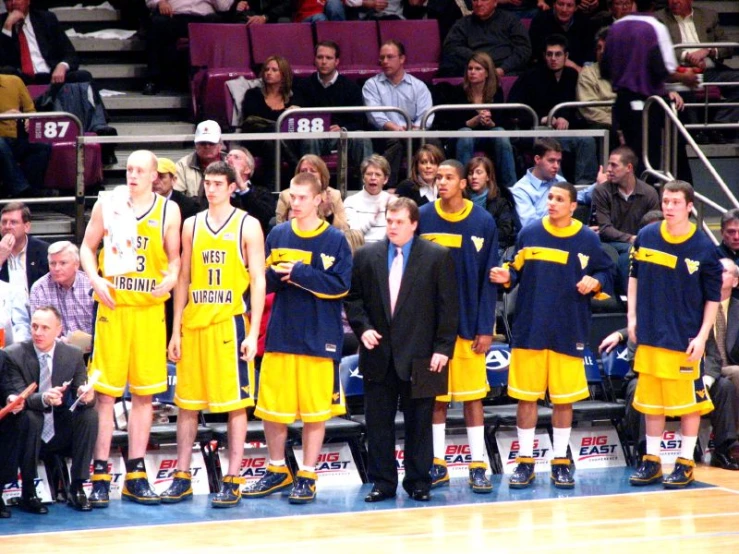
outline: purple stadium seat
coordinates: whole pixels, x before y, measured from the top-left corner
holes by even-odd
[[[379,21],[379,39],[381,44],[390,39],[398,40],[404,45],[406,52],[405,70],[409,73],[425,82],[429,83],[438,71],[441,54],[441,46],[439,35],[438,22],[434,19],[427,19],[423,20],[391,20]]]
[[[379,50],[379,41],[377,27],[377,23],[372,21],[324,21],[315,23],[316,33],[316,42],[327,40],[332,40],[339,44],[341,51],[340,73],[353,80],[365,80],[379,72],[378,54]]]
[[[432,79],[432,85],[436,85],[444,83],[454,86],[458,86],[463,84],[463,77],[437,77]]]
[[[44,181],[45,188],[73,191],[76,186],[76,141],[58,142],[52,145],[52,151]],[[85,149],[85,165],[84,176],[85,186],[98,185],[103,179],[103,169],[100,144],[86,144]],[[95,136],[95,133],[85,133],[86,136]]]
[[[313,64],[313,35],[311,25],[302,23],[279,23],[267,25],[253,25],[248,28],[253,58],[255,66],[261,66],[268,57],[274,55],[280,55],[289,61],[295,76],[307,76],[315,71]]]
[[[195,120],[214,119],[221,124],[226,123],[221,117],[225,100],[223,96],[223,82],[242,75],[248,78],[253,78],[251,51],[245,25],[235,24],[190,23],[189,28],[191,79],[191,88],[193,111]]]
[[[509,95],[512,88],[518,77],[516,76],[503,76],[500,80],[500,86],[502,87],[504,96],[504,101],[508,102]]]

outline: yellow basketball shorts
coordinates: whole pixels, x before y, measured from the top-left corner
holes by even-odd
[[[681,379],[666,379],[643,373],[639,375],[633,403],[636,410],[647,415],[661,415],[676,417],[697,412],[704,415],[712,411],[714,407],[707,390],[701,377],[693,380]]]
[[[177,365],[177,381],[175,389],[175,403],[178,407],[189,410],[198,411],[206,409],[214,413],[227,412],[254,406],[254,365],[241,359],[240,347],[246,335],[244,316],[236,316],[201,329],[191,329],[183,328],[181,344],[181,358]]]
[[[589,393],[583,358],[570,356],[548,350],[537,350],[513,348],[511,354],[508,388],[508,396],[524,401],[536,401],[544,398],[547,391],[553,404],[570,404],[588,397]]]
[[[458,337],[456,341],[453,356],[449,363],[449,391],[447,395],[437,396],[436,400],[440,402],[462,402],[476,400],[484,398],[490,390],[487,380],[486,363],[485,354],[477,354],[472,349],[472,341]]]
[[[338,363],[329,358],[284,353],[266,352],[263,358],[260,371],[259,390],[255,415],[264,420],[288,424],[300,419],[307,423],[325,421],[346,411],[338,373]]]
[[[89,365],[89,371],[100,370],[101,377],[94,387],[97,392],[114,397],[121,397],[128,381],[130,394],[143,396],[160,393],[167,389],[166,329],[164,303],[147,307],[135,306],[119,306],[112,310],[101,303],[96,303],[93,332],[93,347]]]

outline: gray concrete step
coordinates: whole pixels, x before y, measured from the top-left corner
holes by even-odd
[[[55,8],[51,10],[56,15],[60,22],[116,22],[120,20],[120,12],[117,10],[113,10],[97,8]]]
[[[133,136],[137,135],[152,136],[166,134],[191,134],[195,131],[192,123],[184,121],[151,122],[143,121],[141,122],[116,122],[115,126],[118,131],[119,136]]]
[[[79,69],[88,70],[96,80],[109,79],[140,79],[145,77],[146,69],[146,64],[140,63],[111,63],[107,64],[82,64]]]
[[[31,233],[36,236],[41,235],[68,235],[73,233],[74,218],[61,213],[50,211],[46,208],[38,208],[43,211],[33,210],[33,217],[31,227]]]
[[[82,37],[71,37],[70,39],[77,52],[81,53],[98,52],[136,52],[144,50],[144,42],[136,37],[124,40],[110,39],[88,38]]]
[[[154,96],[145,96],[139,92],[129,91],[122,95],[115,96],[104,98],[105,107],[109,110],[165,110],[186,109],[190,107],[191,100],[189,96],[184,93],[164,92]]]

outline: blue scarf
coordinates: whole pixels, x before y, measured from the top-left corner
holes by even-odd
[[[487,198],[489,190],[485,189],[479,193],[474,193],[470,188],[469,196],[474,205],[476,205],[484,209],[486,209]]]

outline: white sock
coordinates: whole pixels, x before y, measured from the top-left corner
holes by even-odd
[[[467,434],[470,447],[471,456],[473,462],[478,462],[486,460],[485,454],[484,431],[484,426],[477,426],[475,427],[467,427]]]
[[[303,463],[304,464],[299,464],[299,470],[309,472],[315,472],[315,466],[309,466]]]
[[[568,444],[571,432],[571,427],[565,428],[555,428],[553,430],[553,454],[555,458],[565,458],[567,455]]]
[[[283,467],[287,464],[285,464],[285,459],[275,460],[270,459],[269,464],[270,465],[278,467]]]
[[[446,445],[445,442],[445,423],[438,424],[432,424],[433,448],[434,458],[445,460]]]
[[[518,456],[521,457],[533,457],[533,452],[535,436],[535,428],[528,429],[524,429],[517,427],[517,432],[519,445]]]
[[[652,437],[647,435],[646,438],[646,454],[659,457],[660,453],[661,443],[661,436]]]
[[[697,440],[697,436],[683,436],[682,439],[681,452],[680,457],[690,460],[694,460],[694,453]]]

